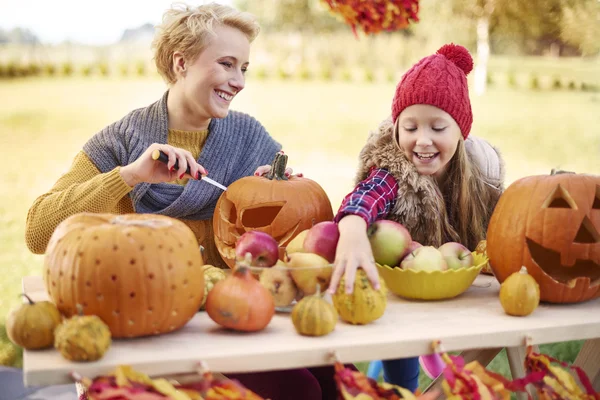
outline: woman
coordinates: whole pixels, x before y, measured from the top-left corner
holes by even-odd
[[[36,199],[27,216],[26,242],[32,252],[42,255],[56,226],[69,216],[79,212],[158,213],[181,219],[192,229],[207,252],[207,262],[224,266],[213,243],[211,220],[220,189],[201,181],[204,174],[227,186],[239,178],[252,174],[258,165],[270,163],[281,147],[255,118],[239,112],[229,111],[231,101],[245,86],[245,73],[249,64],[250,44],[258,34],[259,26],[252,16],[222,5],[213,4],[194,8],[172,9],[166,12],[162,24],[158,28],[154,43],[156,67],[169,86],[161,99],[147,107],[135,110],[93,136],[76,156],[70,170],[58,180],[50,191]],[[152,152],[157,149],[165,152],[170,159],[166,165],[151,159]],[[184,173],[189,165],[190,175]],[[178,160],[179,169],[173,167]]]
[[[201,180],[205,174],[225,185],[254,173],[257,167],[270,163],[281,147],[266,131],[260,123],[249,115],[229,110],[230,103],[245,86],[245,73],[249,64],[250,44],[259,32],[259,26],[252,16],[224,5],[211,4],[167,10],[154,42],[156,67],[169,86],[161,99],[147,107],[135,110],[93,136],[76,156],[70,170],[58,180],[50,191],[36,199],[27,216],[26,239],[29,249],[36,254],[43,254],[56,225],[68,217],[79,212],[116,213],[157,213],[180,219],[190,227],[206,250],[206,262],[226,267],[214,245],[211,219],[221,190]],[[279,371],[251,374],[228,374],[264,398],[279,399],[327,399],[335,397],[335,384],[333,380],[333,367]],[[152,152],[159,149],[167,154],[169,159],[166,165],[153,159]]]

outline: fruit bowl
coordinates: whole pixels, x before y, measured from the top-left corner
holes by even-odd
[[[450,269],[443,271],[417,271],[410,269],[404,269],[397,267],[392,268],[386,265],[376,264],[379,270],[381,276],[384,280],[390,291],[399,296],[410,299],[427,300],[437,300],[453,298],[465,292],[471,285],[488,261],[487,257],[478,253],[472,252],[474,259],[474,265],[466,268]]]
[[[320,291],[323,292],[328,288],[333,271],[333,264],[317,266],[298,266],[292,267],[280,262],[277,264],[271,267],[249,267],[253,274],[259,281],[272,295],[275,302],[276,311],[285,312],[290,312],[295,304],[305,296],[315,294],[319,285]]]

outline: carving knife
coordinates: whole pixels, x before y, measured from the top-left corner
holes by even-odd
[[[162,151],[158,150],[154,150],[152,154],[152,159],[160,161],[167,165],[168,162],[168,155]],[[227,187],[217,182],[212,179],[202,175],[200,181],[204,181],[217,187],[226,192]],[[189,165],[186,170],[187,174],[191,175]],[[176,161],[174,167],[176,169],[178,169],[178,161]]]

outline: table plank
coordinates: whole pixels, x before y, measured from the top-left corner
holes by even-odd
[[[430,353],[432,340],[441,340],[445,351],[521,346],[526,336],[530,336],[532,344],[539,344],[600,337],[600,299],[574,305],[557,305],[541,304],[533,314],[527,317],[511,317],[504,313],[498,299],[499,285],[493,277],[479,276],[469,290],[455,299],[435,302],[409,301],[390,294],[385,315],[369,325],[354,326],[340,321],[332,334],[317,338],[298,335],[294,329],[288,314],[276,314],[268,327],[263,331],[252,333],[237,333],[220,328],[203,312],[198,313],[184,328],[172,333],[144,338],[114,340],[111,348],[102,359],[92,363],[75,363],[64,360],[55,349],[24,352],[24,376],[26,385],[44,385],[70,382],[69,372],[75,370],[86,377],[109,373],[116,365],[127,364],[142,372],[155,376],[193,372],[198,361],[204,360],[213,371],[222,373],[259,371],[324,365],[331,364],[330,353],[335,350],[342,362],[354,362],[415,356]],[[40,277],[25,277],[23,283],[25,292],[37,300],[47,299],[47,295]]]

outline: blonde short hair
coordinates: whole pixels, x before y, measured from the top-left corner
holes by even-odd
[[[215,36],[214,29],[215,25],[225,25],[239,30],[252,42],[261,30],[255,17],[251,14],[239,11],[229,6],[214,3],[193,7],[182,3],[178,3],[164,13],[161,25],[156,27],[156,33],[153,43],[155,61],[158,71],[168,84],[175,83],[176,77],[172,67],[172,55],[176,52],[181,52],[187,60],[194,60],[208,44],[211,38]]]

